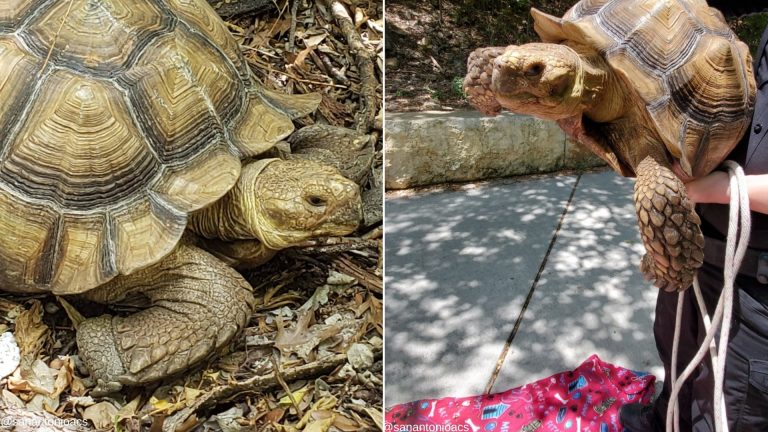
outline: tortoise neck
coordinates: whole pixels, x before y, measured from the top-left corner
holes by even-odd
[[[233,187],[220,199],[210,206],[194,213],[190,216],[188,227],[194,232],[207,239],[236,240],[244,240],[257,239],[264,242],[264,235],[262,228],[269,225],[263,220],[265,211],[260,204],[257,183],[260,175],[270,163],[277,159],[263,159],[247,164],[242,168],[240,177]]]
[[[611,122],[624,116],[630,103],[626,99],[630,91],[603,58],[598,53],[592,53],[582,56],[582,84],[583,88],[581,100],[584,107],[584,114],[593,121],[600,123]]]
[[[233,240],[248,239],[255,239],[257,234],[248,229],[248,225],[243,211],[243,207],[240,203],[241,194],[233,189],[238,189],[237,185],[232,189],[226,195],[212,205],[191,214],[189,219],[188,228],[192,231],[204,238],[209,239]]]

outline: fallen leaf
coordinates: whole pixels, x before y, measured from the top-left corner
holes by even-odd
[[[292,391],[293,399],[298,403],[300,403],[309,390],[309,386],[305,386],[293,392]],[[286,394],[286,395],[281,398],[278,402],[279,405],[284,406],[290,406],[293,404],[292,400],[290,396]]]
[[[243,417],[243,409],[235,406],[225,411],[212,416],[210,420],[205,424],[213,426],[217,425],[222,432],[239,432],[245,429],[236,421]],[[216,422],[213,424],[209,423]]]
[[[368,345],[360,343],[355,343],[347,350],[347,358],[349,362],[355,370],[360,371],[366,370],[373,364],[374,356],[372,349]]]
[[[295,66],[303,68],[305,67],[304,63],[306,59],[306,58],[310,53],[312,51],[315,49],[315,46],[311,46],[306,48],[299,52],[299,53],[294,60],[293,63]]]
[[[374,409],[370,407],[365,408],[366,413],[370,416],[378,428],[380,430],[384,431],[384,424],[383,413],[379,410]]]
[[[57,398],[68,388],[70,387],[74,379],[74,361],[68,357],[57,358],[57,363],[61,363],[54,384],[54,389],[51,396]]]
[[[188,387],[184,387],[183,391],[184,395],[184,400],[187,406],[192,406],[195,401],[203,392],[197,389]]]
[[[305,432],[326,432],[334,422],[335,416],[331,416],[330,418],[325,419],[311,422],[302,430]]]
[[[4,388],[2,391],[2,399],[6,406],[10,407],[23,409],[26,407],[25,403],[14,394]]]
[[[83,413],[83,419],[91,421],[97,429],[102,429],[111,428],[113,425],[119,410],[112,404],[106,401],[103,401],[87,407]]]
[[[303,359],[307,359],[314,348],[324,340],[336,335],[341,330],[336,326],[319,324],[309,327],[309,324],[313,316],[313,312],[309,311],[301,311],[298,315],[297,324],[291,329],[285,329],[282,325],[282,319],[278,316],[278,330],[275,339],[275,347],[279,348],[284,354],[295,353]]]
[[[20,366],[8,380],[8,388],[11,390],[30,392],[48,395],[52,393],[54,388],[55,377],[58,372],[54,369],[49,368],[42,360],[36,359],[32,362],[30,357],[26,356],[22,358]]]
[[[304,44],[307,48],[318,46],[327,36],[326,32],[322,30],[315,30],[313,31],[309,31],[303,34],[301,38],[303,40]]]
[[[78,329],[79,325],[86,319],[78,310],[67,301],[63,297],[57,296],[57,300],[61,305],[72,323],[74,328]]]
[[[29,309],[25,309],[21,311],[16,319],[16,325],[14,333],[17,342],[22,355],[30,354],[33,357],[37,357],[37,355],[42,348],[43,344],[49,333],[49,328],[42,321],[43,311],[41,302],[37,300],[32,300],[32,305]]]
[[[133,417],[138,411],[141,398],[139,395],[130,402],[118,410],[115,416],[115,423],[118,423],[125,419]]]
[[[73,406],[77,406],[88,407],[95,404],[93,397],[89,396],[75,396],[67,398],[67,402],[72,404]]]

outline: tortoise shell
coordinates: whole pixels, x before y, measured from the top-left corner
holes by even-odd
[[[17,291],[48,290],[61,294],[87,291],[120,274],[127,274],[154,263],[174,249],[185,228],[188,214],[217,200],[232,187],[240,174],[240,159],[259,154],[294,131],[291,119],[311,112],[319,102],[317,95],[290,97],[266,91],[255,83],[247,64],[222,21],[204,0],[0,0],[0,138],[0,288]]]
[[[708,174],[722,162],[734,147],[750,123],[755,90],[751,59],[748,47],[735,36],[719,11],[708,6],[704,0],[581,0],[560,19],[532,10],[536,31],[544,42],[586,45],[595,49],[606,59],[610,66],[636,90],[636,96],[645,107],[664,145],[688,176],[697,177]]]

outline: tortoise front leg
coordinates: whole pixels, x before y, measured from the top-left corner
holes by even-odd
[[[637,179],[634,191],[634,198],[642,240],[647,252],[641,263],[641,271],[650,279],[655,281],[654,285],[667,291],[682,291],[690,286],[698,269],[702,265],[704,239],[700,229],[700,219],[694,209],[694,205],[687,197],[684,185],[669,167],[661,164],[649,155],[636,168]]]
[[[267,248],[263,243],[256,239],[246,240],[231,240],[207,239],[201,237],[195,242],[199,247],[213,255],[220,260],[228,265],[241,271],[255,268],[264,264],[273,258],[280,251]]]
[[[150,300],[151,307],[126,317],[105,315],[87,320],[80,324],[76,335],[80,354],[97,384],[94,395],[103,394],[120,389],[124,385],[137,385],[158,380],[185,370],[204,359],[231,340],[247,324],[254,303],[251,286],[241,275],[212,256],[196,247],[182,243],[167,257],[157,264],[130,275],[119,277],[85,295],[89,299],[105,303],[116,302],[129,295],[142,294]]]

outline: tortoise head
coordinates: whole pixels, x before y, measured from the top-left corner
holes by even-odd
[[[504,52],[493,60],[493,69],[490,87],[501,106],[513,112],[533,115],[537,117],[554,120],[570,117],[578,114],[584,110],[583,98],[584,94],[584,71],[582,59],[574,50],[565,45],[544,43],[533,43],[524,45],[507,47]]]
[[[269,249],[280,249],[291,246],[314,237],[345,235],[355,231],[362,219],[362,206],[359,186],[341,175],[334,167],[306,160],[276,160],[261,169],[259,161],[245,166],[238,182],[243,194],[240,198],[244,209],[245,221],[249,228]]]

